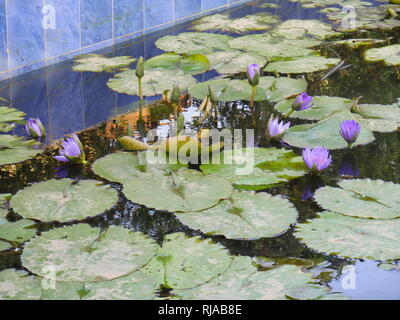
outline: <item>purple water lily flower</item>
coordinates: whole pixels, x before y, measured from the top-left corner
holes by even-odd
[[[247,69],[247,78],[251,86],[255,87],[256,86],[259,84],[260,70],[260,66],[257,64],[250,64]]]
[[[292,105],[292,109],[295,111],[300,111],[308,109],[312,106],[312,100],[314,99],[305,92],[304,92],[297,96],[297,97],[293,103]]]
[[[315,173],[320,172],[324,170],[328,167],[329,167],[332,161],[332,158],[327,149],[323,147],[316,147],[318,148],[311,149],[307,148],[303,150],[302,154],[303,160],[308,169]]]
[[[54,156],[55,159],[61,162],[84,163],[86,162],[85,157],[85,155],[83,147],[77,135],[72,133],[71,137],[67,138],[62,141],[62,145],[63,149],[61,150],[60,151],[58,156]]]
[[[282,120],[280,123],[278,118],[274,119],[273,115],[271,115],[271,116],[268,123],[267,133],[269,138],[271,139],[280,140],[286,131],[290,127],[291,123],[289,122],[285,124]]]
[[[25,127],[27,134],[33,138],[39,138],[45,136],[45,129],[39,118],[29,118],[26,123],[25,126]]]
[[[339,131],[344,140],[349,144],[349,147],[356,141],[360,132],[361,128],[360,124],[354,120],[345,120],[341,122],[340,127],[340,131]]]

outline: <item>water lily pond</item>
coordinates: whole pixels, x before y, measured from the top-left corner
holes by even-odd
[[[118,48],[77,56],[72,60],[0,85],[0,233],[0,299],[88,299],[175,300],[186,299],[299,300],[400,299],[400,99],[400,5],[387,1],[283,0],[279,1],[253,1],[230,11],[213,14],[155,34],[143,43],[129,42]],[[59,99],[60,111],[49,120],[41,116],[51,100]],[[74,111],[76,89],[85,107],[84,113]],[[83,79],[89,89],[85,92],[71,84],[74,79]],[[36,90],[37,83],[49,78],[60,83],[46,83],[47,91]],[[9,94],[14,84],[20,84],[19,95]],[[224,140],[213,140],[218,133],[223,133]],[[135,50],[145,45],[152,50]]]

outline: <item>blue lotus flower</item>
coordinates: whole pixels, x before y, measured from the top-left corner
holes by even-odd
[[[25,126],[25,127],[27,134],[33,138],[39,138],[45,136],[45,129],[39,118],[29,118],[26,123]]]
[[[328,167],[329,167],[332,162],[332,158],[328,150],[323,147],[316,147],[318,148],[311,149],[307,148],[303,150],[302,154],[303,160],[308,169],[315,173],[320,172],[324,170]]]
[[[344,140],[348,143],[349,147],[356,141],[359,135],[361,128],[360,124],[354,120],[345,120],[341,122],[340,127],[340,131],[339,131]]]
[[[86,163],[84,150],[82,145],[77,135],[72,133],[71,137],[67,138],[62,141],[62,145],[63,149],[61,150],[60,151],[58,156],[54,156],[55,159],[61,162],[84,163]]]
[[[250,64],[247,69],[247,78],[251,86],[254,87],[258,85],[259,84],[260,70],[260,66],[257,64]]]
[[[312,105],[313,98],[310,96],[305,92],[304,92],[297,96],[297,97],[293,103],[292,106],[292,110],[296,111],[300,111],[304,110],[309,109]]]
[[[280,123],[278,118],[274,119],[273,115],[271,115],[271,116],[268,123],[267,132],[269,138],[271,139],[280,140],[286,131],[290,127],[291,123],[289,122],[285,124],[282,120]]]

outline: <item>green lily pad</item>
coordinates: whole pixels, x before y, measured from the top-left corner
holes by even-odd
[[[8,221],[0,218],[0,239],[16,243],[22,243],[31,238],[35,235],[37,230],[35,226],[37,224],[33,221],[28,219],[24,219],[14,222],[6,222]]]
[[[371,104],[360,104],[358,107],[359,116],[357,113],[357,117],[359,118],[361,125],[363,125],[371,131],[376,132],[381,132],[383,133],[396,131],[400,126],[400,108],[398,104],[387,105]]]
[[[329,42],[332,44],[337,45],[344,45],[352,49],[367,46],[371,46],[377,44],[383,43],[387,42],[385,40],[375,39],[344,39],[346,40],[341,40]]]
[[[127,198],[133,202],[151,208],[173,212],[198,211],[215,206],[220,200],[229,198],[233,190],[231,184],[225,179],[221,177],[212,175],[206,176],[199,171],[185,168],[182,168],[176,171],[172,171],[169,175],[146,175],[138,177],[125,182],[123,191]]]
[[[64,222],[74,220],[82,220],[88,217],[100,214],[111,208],[117,203],[118,199],[117,191],[109,186],[101,185],[101,182],[93,180],[81,180],[76,183],[70,179],[62,179],[56,180],[54,179],[43,182],[34,184],[18,192],[12,199],[10,204],[14,211],[24,217],[44,221],[59,221]]]
[[[173,70],[163,69],[165,70],[150,70],[146,71],[144,77],[142,78],[143,90],[143,96],[152,96],[161,94],[166,90],[171,90],[176,83],[180,89],[184,89],[198,82],[190,75],[185,73],[181,70],[177,69]],[[119,93],[122,93],[130,95],[139,95],[138,80],[134,70],[128,70],[117,74],[106,83],[113,90]]]
[[[25,141],[20,137],[15,136],[11,135],[0,135],[0,165],[11,164],[18,163],[32,158],[36,155],[42,151],[40,150],[35,150],[31,148],[35,143],[33,140]]]
[[[140,271],[137,271],[129,275],[110,281],[91,283],[87,283],[85,286],[85,290],[87,290],[87,294],[82,298],[85,300],[152,300],[156,298],[156,292],[159,288],[160,283],[154,278]]]
[[[175,53],[164,53],[150,59],[145,62],[145,68],[148,70],[171,70],[175,71],[179,69],[183,70],[185,74],[200,74],[208,71],[210,63],[206,56],[201,54],[195,54],[191,55],[185,54],[180,55]]]
[[[293,20],[288,20],[277,26],[272,32],[273,35],[284,37],[288,39],[300,39],[306,36],[312,36],[318,39],[325,39],[334,36],[340,35],[341,33],[332,30],[332,26],[317,20],[291,19]]]
[[[93,172],[99,176],[111,182],[115,182],[124,183],[141,176],[154,175],[164,175],[169,173],[184,166],[183,164],[149,164],[146,158],[147,154],[146,152],[141,152],[136,154],[127,152],[119,152],[108,155],[97,160],[93,163],[92,168]],[[168,159],[166,155],[165,157],[166,161]]]
[[[285,265],[266,271],[259,271],[253,266],[249,257],[240,256],[235,257],[228,270],[220,276],[198,287],[186,290],[174,290],[173,293],[177,295],[177,298],[188,300],[287,300],[287,293],[292,291],[300,286],[306,286],[308,282],[312,281],[311,275],[302,272],[300,267],[292,265]],[[321,285],[321,296],[325,288]]]
[[[41,295],[41,291],[40,282],[39,278],[34,276],[30,276],[26,271],[11,269],[7,269],[0,272],[0,300],[36,300],[40,299]]]
[[[256,53],[271,60],[271,61],[297,57],[307,56],[316,53],[308,47],[313,47],[321,43],[320,41],[310,40],[290,40],[274,37],[267,33],[268,34],[245,35],[247,36],[238,37],[233,39],[228,42],[229,46],[234,49],[246,51],[251,51]]]
[[[143,273],[147,274],[151,276],[166,287],[177,289],[191,288],[207,282],[226,271],[232,260],[232,258],[224,247],[207,239],[203,240],[199,237],[187,237],[182,233],[175,233],[166,236],[164,240],[163,245],[159,250],[156,257],[147,265],[142,269]]]
[[[303,57],[293,58],[287,61],[278,61],[269,63],[265,69],[264,67],[264,71],[270,72],[290,74],[293,73],[295,74],[300,73],[312,73],[318,71],[325,70],[336,65],[341,61],[337,58],[328,58],[320,56],[305,56]]]
[[[271,28],[271,24],[278,22],[278,18],[276,16],[266,15],[248,15],[244,17],[234,19],[230,18],[226,15],[222,14],[216,14],[207,16],[197,21],[192,28],[197,31],[207,31],[216,30],[234,33],[244,33],[250,31],[257,31],[266,30]]]
[[[235,50],[229,51],[221,51],[210,54],[207,55],[213,69],[217,71],[221,74],[234,74],[246,71],[249,64],[257,64],[263,66],[266,64],[267,60],[263,57],[255,53],[249,52],[242,52]]]
[[[25,115],[26,114],[16,109],[4,106],[0,106],[0,132],[7,132],[11,131],[14,127],[15,126],[14,122],[24,120]]]
[[[347,148],[348,146],[347,142],[342,138],[339,132],[340,124],[343,120],[349,120],[353,119],[358,120],[349,112],[341,112],[316,123],[310,124],[299,125],[289,128],[283,138],[285,142],[292,146],[300,148],[313,148],[323,146],[328,149],[338,149]],[[375,140],[373,133],[363,126],[362,125],[357,141],[352,145],[353,147],[358,145],[367,144]]]
[[[271,237],[281,233],[290,228],[290,225],[296,223],[298,214],[295,208],[285,199],[265,193],[258,193],[241,191],[237,191],[227,200],[222,201],[217,205],[209,209],[198,212],[189,212],[177,214],[178,219],[184,224],[195,230],[199,230],[204,233],[210,235],[223,235],[227,238],[252,240],[264,237]]]
[[[400,248],[398,244],[400,240],[400,220],[381,220],[361,219],[327,211],[321,213],[314,219],[302,224],[298,224],[294,235],[310,248],[320,252],[347,258],[356,258],[380,260],[385,261],[385,260],[400,259]]]
[[[342,188],[336,188],[327,186],[317,190],[314,197],[321,207],[328,210],[350,216],[363,218],[386,219],[391,219],[400,217],[400,202],[398,201],[400,193],[400,185],[390,182],[386,182],[381,180],[359,179],[353,179],[351,180],[343,180],[337,184]]]
[[[365,53],[364,56],[366,61],[371,62],[376,62],[383,61],[386,65],[390,66],[395,65],[400,65],[400,44],[393,44],[395,45],[390,45],[385,47],[368,49]]]
[[[30,240],[25,246],[21,259],[23,266],[35,274],[47,278],[48,274],[44,272],[44,266],[51,266],[56,269],[56,281],[88,282],[109,281],[129,274],[140,269],[154,257],[157,246],[153,241],[139,232],[133,232],[120,226],[110,226],[106,231],[101,232],[100,228],[93,228],[86,224],[80,224],[67,227],[54,229]]]
[[[348,111],[351,109],[351,105],[352,101],[349,99],[339,97],[321,96],[314,96],[311,108],[305,110],[294,112],[289,117],[292,118],[306,120],[321,120],[330,116],[340,111]],[[281,101],[275,105],[275,109],[285,115],[291,110],[291,107],[295,99],[290,99]]]
[[[226,51],[230,49],[227,42],[232,38],[226,35],[198,32],[187,32],[185,33],[181,33],[176,36],[165,36],[157,40],[155,44],[158,48],[167,52],[174,52],[180,54],[205,54],[214,52],[219,51]]]
[[[200,167],[203,172],[207,174],[214,174],[219,175],[229,180],[238,188],[243,188],[249,190],[257,190],[262,189],[303,176],[305,173],[305,167],[302,158],[298,156],[293,152],[288,150],[273,148],[242,148],[244,149],[226,150],[221,153],[220,165],[215,163],[209,164],[204,164]]]
[[[0,252],[3,251],[7,250],[13,247],[12,246],[10,243],[3,241],[0,240]]]
[[[77,72],[112,72],[123,67],[127,67],[138,60],[128,56],[120,56],[111,58],[96,54],[87,54],[78,56],[74,59],[74,63],[73,70]]]
[[[218,80],[214,80],[203,82],[189,88],[190,93],[194,98],[202,99],[208,95],[208,87],[211,86],[219,100],[224,102],[242,100],[248,100],[252,93],[251,87],[246,80],[239,80],[222,79]],[[286,98],[300,93],[306,90],[307,86],[307,82],[303,79],[292,79],[284,77],[279,78],[271,77],[261,77],[257,90],[255,101],[262,101],[266,99],[269,101],[276,102]]]

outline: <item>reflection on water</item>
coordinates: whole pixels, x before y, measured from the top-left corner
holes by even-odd
[[[89,127],[120,113],[138,109],[137,98],[115,93],[108,88],[106,83],[110,75],[71,72],[71,62],[67,61],[58,65],[14,79],[7,83],[0,83],[0,95],[10,99],[12,105],[24,111],[30,116],[40,117],[46,127],[50,141],[68,133]],[[321,273],[321,280],[329,283],[335,291],[343,292],[354,298],[400,299],[400,275],[397,270],[385,271],[377,267],[377,261],[352,261],[322,255],[307,248],[293,236],[293,228],[274,238],[251,241],[228,240],[222,237],[212,238],[226,246],[232,254],[278,258],[296,257],[290,261],[281,259],[281,263],[298,263],[302,259],[313,259],[325,265],[319,267],[322,271],[328,268],[334,271],[327,274]],[[272,194],[284,196],[293,202],[299,213],[299,223],[314,218],[321,209],[312,199],[315,190],[325,185],[335,186],[340,178],[363,178],[380,179],[400,183],[400,147],[399,132],[388,134],[376,134],[376,141],[365,146],[360,146],[349,151],[333,151],[334,162],[332,167],[320,177],[307,176],[267,190]],[[352,99],[363,95],[362,103],[373,103],[390,104],[398,99],[399,78],[395,69],[385,68],[378,64],[366,64],[362,59],[362,49],[352,50],[342,47],[329,48],[325,47],[321,49],[331,56],[338,55],[352,67],[337,72],[321,83],[321,74],[307,75],[310,85],[309,94],[347,97]],[[161,138],[167,137],[169,133],[171,106],[166,103],[157,103],[138,112],[126,113],[80,134],[89,163],[115,150],[117,137],[125,134],[142,139],[148,129],[157,129],[157,135]],[[152,210],[132,203],[120,193],[120,200],[116,208],[109,213],[87,220],[92,226],[121,225],[130,229],[144,232],[160,242],[169,233],[181,231],[191,235],[203,235],[184,226],[171,213]],[[21,164],[6,166],[0,170],[0,193],[13,193],[31,183],[56,178],[70,177],[74,179],[85,178],[102,180],[91,172],[90,166],[61,166],[53,159],[57,146],[50,146],[41,157]],[[274,105],[264,102],[255,104],[256,127],[249,106],[239,101],[219,105],[220,114],[217,121],[209,118],[203,126],[207,128],[256,128],[255,142],[258,147],[275,146],[276,142],[270,142],[265,139],[265,128]],[[160,53],[153,43],[161,34],[102,51],[110,55],[125,55],[150,57]],[[320,18],[321,14],[311,9],[300,9],[299,4],[282,2],[280,9],[269,9],[283,18]],[[13,267],[21,268],[19,256],[21,251],[0,254],[0,269]],[[355,288],[344,289],[342,280],[350,271],[356,274]],[[186,121],[195,116],[199,101],[193,100],[193,104],[186,105],[185,114]],[[232,11],[232,16],[238,17],[257,12],[257,8],[247,6],[243,9]],[[376,33],[369,36],[394,37],[394,41],[398,41],[398,36],[395,32],[391,34]],[[44,231],[61,224],[43,223],[39,230]],[[199,77],[201,81],[217,76],[213,71]],[[186,30],[186,25],[163,33],[178,33]],[[24,134],[22,127],[15,130],[15,134]],[[19,218],[12,213],[7,217],[11,220]],[[113,184],[116,189],[121,191],[121,185]],[[194,124],[189,127],[194,130],[198,126]],[[297,120],[293,124],[303,123]]]

